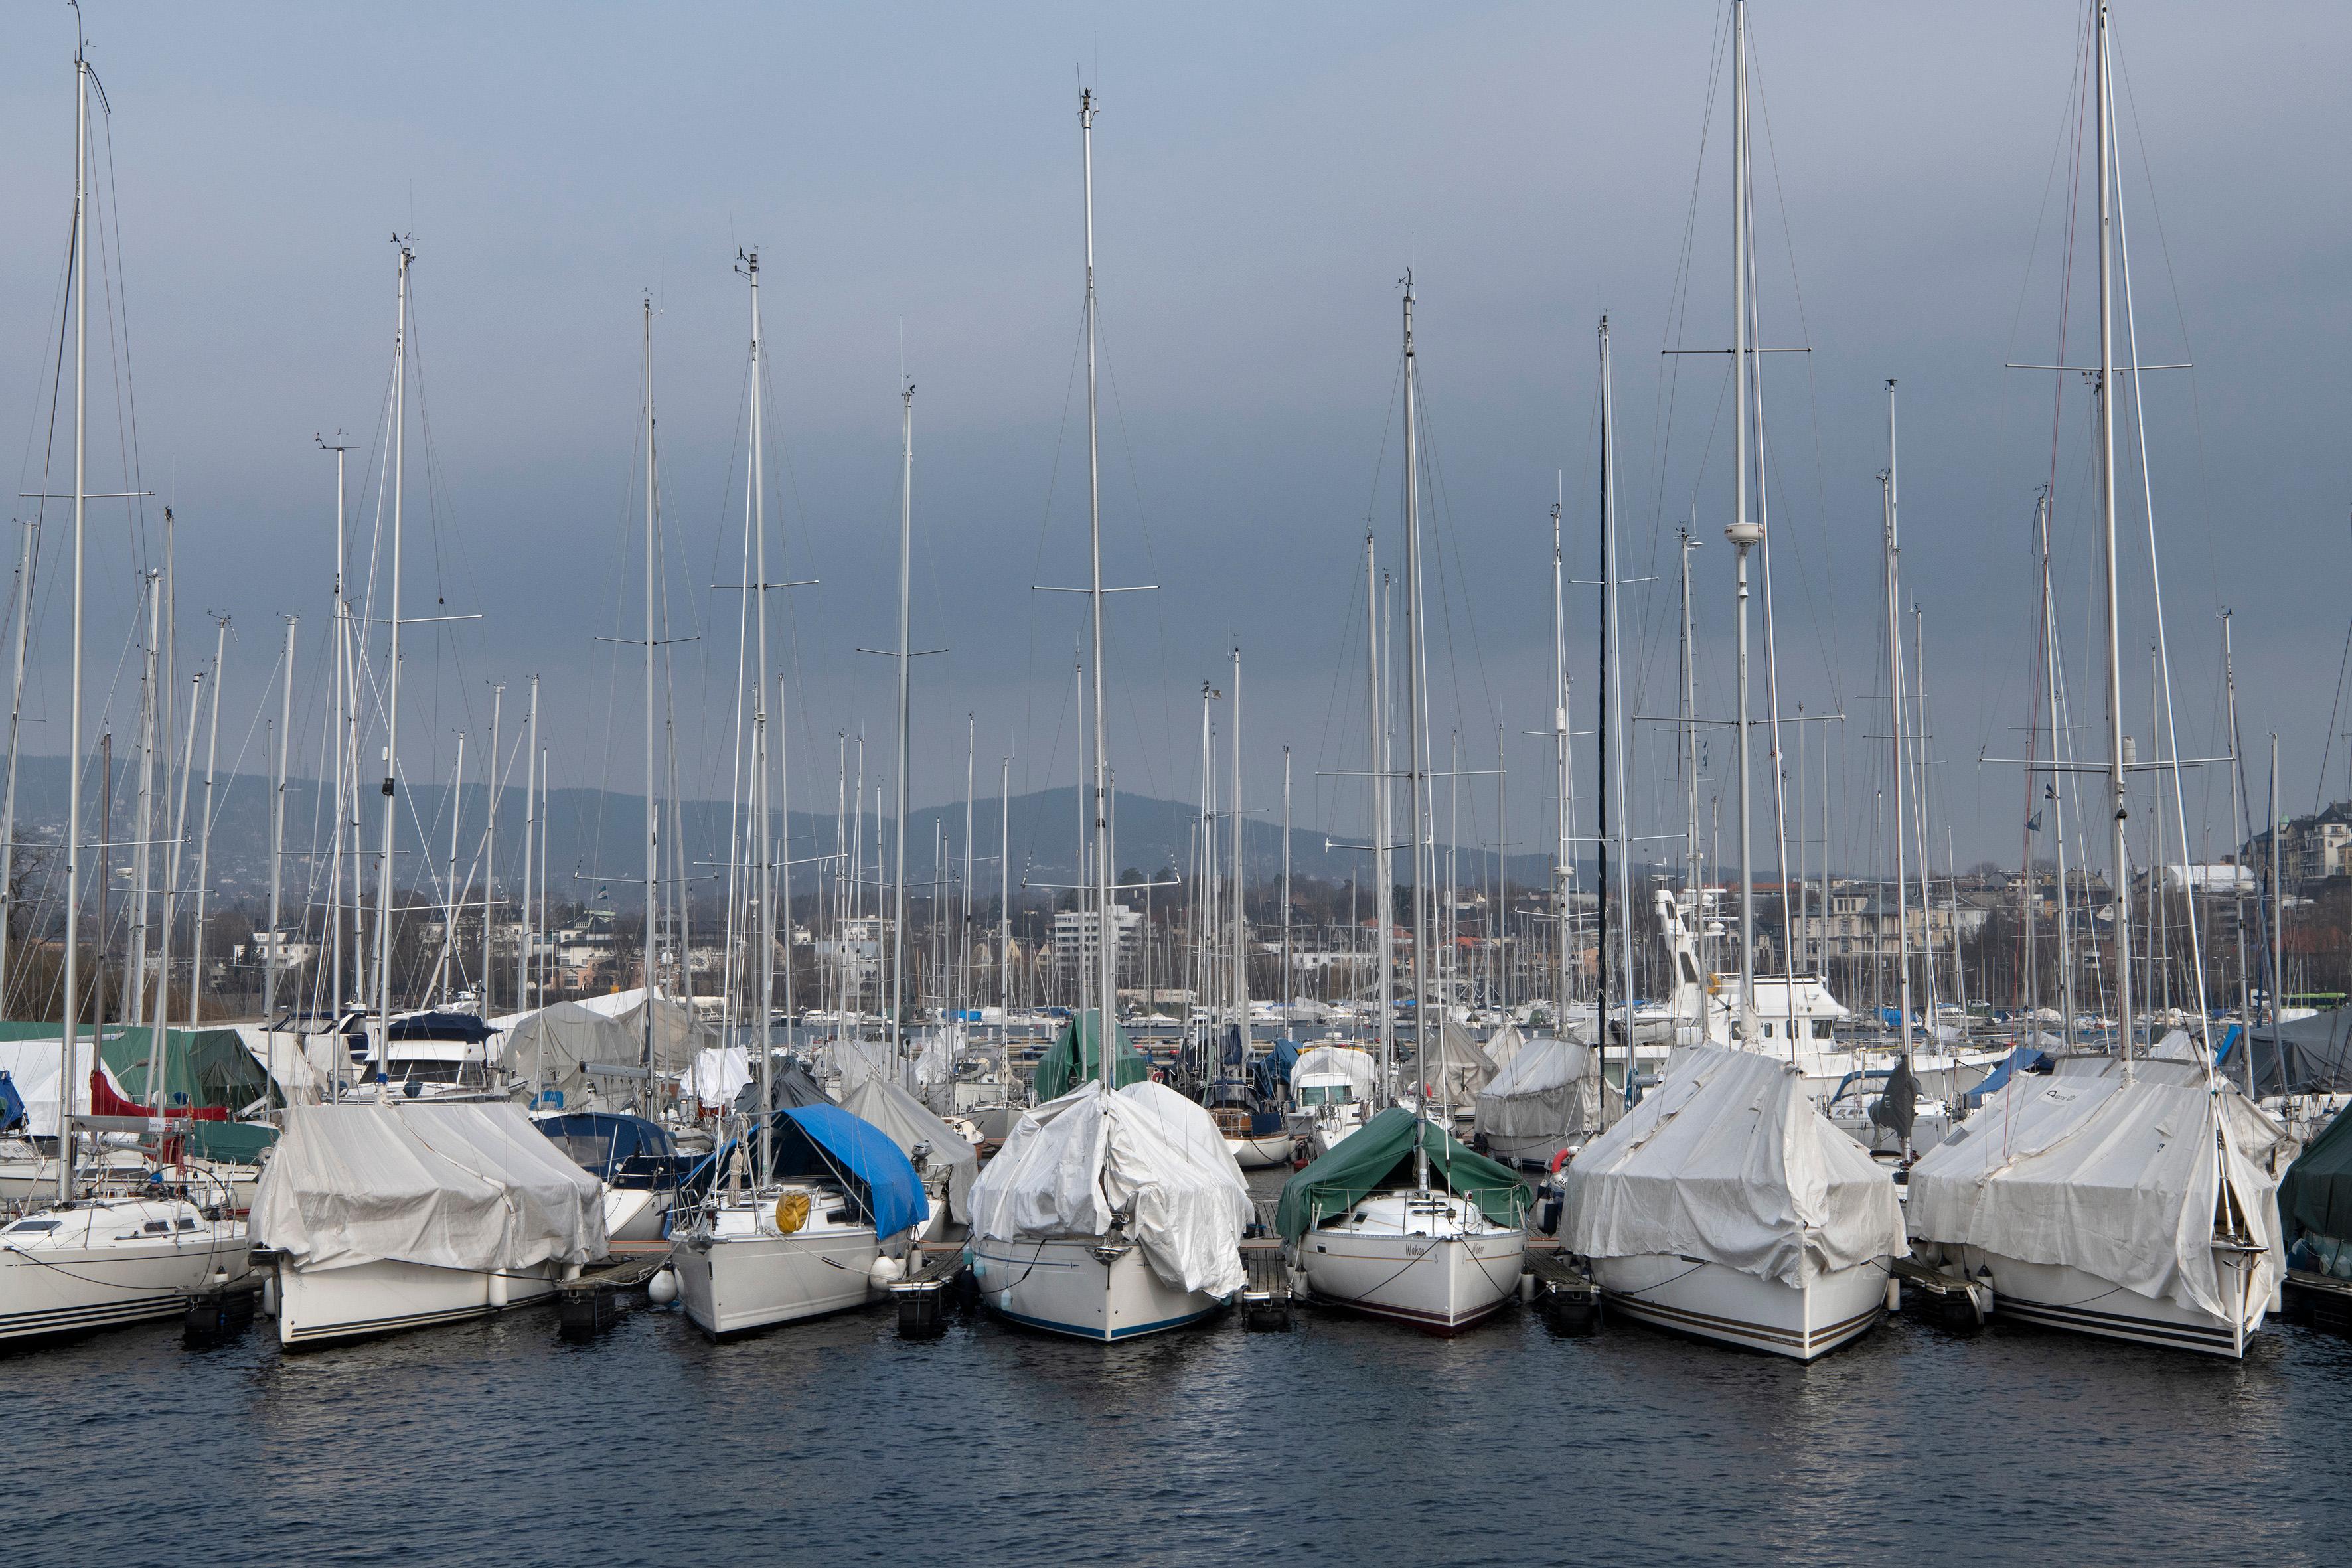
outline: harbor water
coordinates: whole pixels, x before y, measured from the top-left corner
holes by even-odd
[[[1286,1332],[1248,1332],[1239,1317],[1111,1348],[1062,1342],[961,1313],[937,1341],[904,1341],[883,1306],[714,1345],[639,1292],[614,1327],[589,1342],[563,1342],[551,1310],[284,1355],[266,1320],[212,1349],[188,1349],[172,1322],[0,1355],[9,1394],[10,1542],[20,1561],[120,1564],[548,1563],[613,1568],[698,1562],[1538,1563],[1541,1563],[2342,1562],[2352,1514],[2340,1461],[2352,1422],[2352,1341],[2273,1325],[2242,1363],[2000,1325],[1963,1336],[1904,1316],[1811,1366],[1685,1342],[1624,1323],[1570,1338],[1517,1307],[1454,1341],[1316,1310]]]

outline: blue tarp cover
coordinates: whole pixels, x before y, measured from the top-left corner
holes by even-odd
[[[778,1174],[846,1176],[866,1205],[878,1237],[888,1237],[921,1223],[929,1209],[919,1178],[905,1154],[882,1131],[835,1105],[793,1107],[779,1113],[775,1125],[774,1160]]]

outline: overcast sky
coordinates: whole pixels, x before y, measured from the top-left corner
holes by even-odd
[[[1086,570],[1077,82],[1094,85],[1107,574],[1159,590],[1115,601],[1112,744],[1123,789],[1191,796],[1202,683],[1243,648],[1247,808],[1277,813],[1281,746],[1294,748],[1297,820],[1357,831],[1363,787],[1317,772],[1362,766],[1362,535],[1401,562],[1398,278],[1414,269],[1434,505],[1427,520],[1436,742],[1486,768],[1506,729],[1510,841],[1546,847],[1549,642],[1549,507],[1563,485],[1573,575],[1595,575],[1595,325],[1612,321],[1621,544],[1628,575],[1629,705],[1674,711],[1674,528],[1696,510],[1700,708],[1729,712],[1732,462],[1724,362],[1659,350],[1723,347],[1730,331],[1730,161],[1720,5],[785,7],[130,5],[93,0],[89,51],[112,107],[97,135],[103,268],[93,267],[92,489],[125,490],[131,397],[145,522],[92,508],[89,680],[121,733],[135,721],[135,570],[176,508],[183,667],[209,645],[208,611],[235,616],[221,750],[257,767],[282,614],[302,616],[297,731],[315,752],[332,562],[332,467],[312,435],[346,433],[355,561],[374,528],[398,231],[414,235],[419,420],[412,426],[407,611],[484,617],[411,633],[403,768],[440,773],[459,728],[481,754],[491,680],[509,681],[506,744],[534,672],[559,784],[638,785],[643,701],[622,637],[638,634],[640,301],[654,299],[667,601],[687,790],[726,790],[740,568],[747,303],[736,250],[761,249],[779,575],[823,580],[776,596],[778,666],[791,668],[794,804],[832,804],[835,733],[866,733],[868,784],[890,766],[890,665],[854,652],[894,639],[901,357],[916,387],[917,646],[917,771],[919,802],[961,795],[966,713],[976,716],[983,791],[1009,752],[1016,792],[1076,773],[1071,679],[1083,601],[1030,591]],[[1962,861],[2018,858],[2027,790],[2012,768],[2034,709],[2034,490],[2054,478],[2060,633],[2082,754],[2103,756],[2090,409],[2079,382],[2002,367],[2093,355],[2080,6],[1758,5],[1752,17],[1759,305],[1765,364],[1782,709],[1847,715],[1831,734],[1832,860],[1861,869],[1885,765],[1880,501],[1888,376],[1901,380],[1904,598],[1925,616],[1935,824]],[[2243,733],[2283,735],[2285,802],[2313,802],[2346,634],[2347,184],[2337,148],[2352,13],[2336,6],[2118,5],[2119,120],[2139,354],[2148,373],[2145,418],[2181,750],[2220,751],[2220,609],[2233,608]],[[15,240],[0,253],[0,409],[18,432],[20,489],[68,488],[69,425],[49,436],[71,201],[73,15],[63,5],[12,7],[0,56],[0,190]],[[2147,746],[2153,623],[2136,435],[2124,430],[2125,717]],[[65,513],[48,505],[26,750],[63,750]],[[1645,724],[1632,759],[1637,834],[1680,829],[1670,733]],[[1594,591],[1572,590],[1576,728],[1595,721]],[[2196,849],[2227,844],[2228,783],[2218,767],[2188,781]],[[1493,779],[1465,785],[1462,840],[1494,841]],[[1727,739],[1710,745],[1705,789],[1730,826]],[[1823,730],[1812,727],[1807,837],[1818,841]]]

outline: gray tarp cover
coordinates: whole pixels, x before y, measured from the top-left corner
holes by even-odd
[[[1820,1115],[1800,1075],[1783,1060],[1758,1052],[1704,1046],[1683,1049],[1662,1081],[1565,1167],[1565,1203],[1558,1234],[1574,1253],[1597,1258],[1667,1254],[1697,1258],[1796,1288],[1822,1275],[1909,1251],[1893,1181],[1856,1142]]]
[[[263,1172],[249,1217],[252,1238],[310,1267],[330,1268],[390,1259],[480,1272],[519,1269],[547,1262],[586,1263],[607,1252],[601,1183],[573,1163],[513,1103],[361,1103],[288,1107],[284,1131]]]
[[[950,1218],[970,1222],[969,1193],[979,1169],[978,1150],[907,1091],[886,1078],[869,1076],[844,1089],[842,1108],[878,1129],[913,1162],[918,1142],[929,1143],[929,1164],[948,1167],[947,1200]]]
[[[496,1065],[527,1083],[552,1087],[563,1092],[566,1109],[581,1110],[591,1094],[603,1099],[604,1083],[583,1069],[590,1065],[635,1068],[643,1058],[643,1040],[628,1024],[573,1002],[560,1002],[527,1016],[506,1033]]]
[[[1582,1044],[1541,1037],[1526,1042],[1476,1099],[1475,1130],[1491,1137],[1566,1139],[1580,1137],[1599,1126],[1600,1080],[1592,1051]]]
[[[2255,1296],[2266,1298],[2284,1272],[2274,1191],[2291,1147],[2280,1129],[2232,1087],[2211,1079],[2200,1062],[2142,1059],[2126,1077],[2117,1058],[2063,1058],[2051,1076],[2021,1074],[1915,1164],[1909,1179],[1908,1225],[1920,1241],[1973,1246],[2032,1263],[2072,1266],[2144,1296],[2231,1319],[2239,1315],[2213,1258],[2214,1215],[2224,1171],[2254,1237],[2267,1250],[2251,1285]]]
[[[1441,1022],[1434,1040],[1429,1041],[1416,1064],[1415,1074],[1428,1100],[1468,1107],[1495,1075],[1495,1064],[1460,1025],[1448,1018]]]

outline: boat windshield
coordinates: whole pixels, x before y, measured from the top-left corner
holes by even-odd
[[[1298,1102],[1304,1106],[1348,1102],[1354,1099],[1350,1084],[1342,1082],[1328,1084],[1303,1084],[1298,1090]]]

